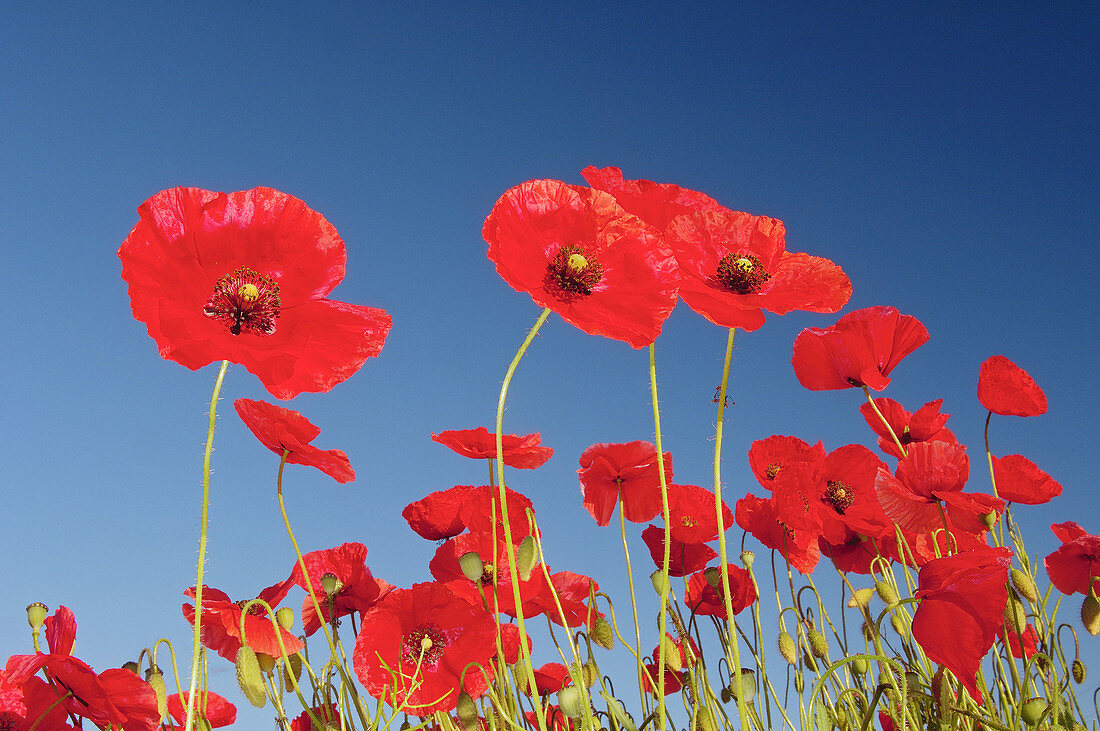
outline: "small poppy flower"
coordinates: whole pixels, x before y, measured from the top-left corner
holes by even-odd
[[[721,619],[727,619],[724,599],[722,594],[723,588],[722,579],[718,568],[701,570],[688,578],[684,601],[685,605],[693,614],[715,616]],[[744,569],[728,563],[724,566],[729,582],[731,594],[731,605],[735,615],[752,605],[758,598],[750,573]]]
[[[703,569],[710,560],[719,555],[706,543],[686,543],[675,539],[670,536],[670,552],[669,575],[674,577],[685,576]],[[642,531],[642,538],[646,545],[657,568],[663,567],[664,549],[664,529],[654,525],[650,525]]]
[[[604,443],[591,445],[581,454],[578,471],[584,506],[600,526],[607,526],[617,504],[621,498],[623,519],[638,523],[649,521],[663,511],[656,447],[651,442],[635,441],[627,443]],[[666,485],[672,484],[672,455],[666,452],[663,457]]]
[[[496,624],[482,608],[461,598],[442,583],[419,583],[408,589],[395,589],[364,614],[353,654],[353,667],[368,694],[405,708],[412,715],[427,716],[436,711],[451,711],[456,707],[459,693],[463,690],[475,699],[483,694],[493,676],[491,659],[496,651]]]
[[[976,680],[976,674],[981,661],[998,636],[1008,598],[1007,578],[1013,555],[1010,549],[986,547],[930,561],[920,569],[915,597],[922,601],[913,617],[912,634],[930,659],[948,668],[977,702],[981,699]]]
[[[1033,505],[1046,503],[1062,493],[1062,486],[1028,459],[1020,455],[1009,455],[1001,458],[993,457],[994,476],[998,495],[1009,502]]]
[[[233,602],[226,593],[204,585],[203,594],[201,635],[202,643],[227,660],[235,662],[237,654],[242,645],[241,626],[242,611],[248,600]],[[244,618],[245,634],[244,639],[253,650],[277,658],[282,656],[275,629],[267,612],[261,605],[253,604]],[[289,579],[264,589],[258,596],[274,609],[286,596],[293,582]],[[302,650],[304,646],[293,633],[279,628],[279,632],[288,655]],[[194,624],[194,606],[185,602],[181,608],[187,621]],[[196,587],[191,587],[184,594],[194,600]]]
[[[466,457],[495,459],[497,455],[496,444],[496,434],[482,426],[475,429],[451,430],[431,434],[433,440]],[[538,432],[522,436],[511,434],[502,435],[504,463],[508,466],[519,469],[534,469],[545,463],[553,454],[553,449],[540,445],[541,436]]]
[[[311,707],[312,714],[328,725],[328,729],[339,729],[343,726],[338,708],[334,702]],[[304,710],[291,722],[290,731],[325,731],[325,729],[315,726],[308,712]]]
[[[1044,563],[1047,574],[1051,581],[1062,593],[1067,595],[1076,593],[1089,594],[1091,587],[1100,595],[1100,535],[1090,535],[1074,521],[1051,525],[1052,530],[1062,542],[1062,546],[1045,558]]]
[[[264,187],[227,194],[183,187],[159,192],[137,208],[140,219],[118,250],[135,318],[144,323],[163,356],[194,370],[220,359],[245,365],[276,398],[289,399],[302,392],[326,392],[355,373],[367,358],[378,355],[391,326],[391,318],[384,310],[330,300],[326,297],[345,275],[345,244],[330,223],[295,197]]]
[[[429,570],[435,581],[447,583],[449,589],[467,601],[480,605],[484,597],[488,607],[492,609],[495,603],[501,612],[513,617],[517,615],[515,600],[512,589],[512,576],[507,551],[507,545],[498,533],[495,549],[491,533],[485,532],[469,532],[453,537],[440,544],[429,564]],[[545,605],[536,605],[540,598],[547,594],[546,583],[540,565],[536,564],[527,580],[519,579],[520,601],[525,617],[541,614]],[[473,552],[479,558],[482,572],[479,578],[471,579],[463,569],[460,558]],[[496,560],[494,564],[494,549]]]
[[[852,291],[851,283],[840,267],[827,259],[785,251],[785,226],[777,219],[724,209],[686,214],[671,220],[664,236],[675,255],[680,271],[680,296],[689,307],[720,327],[740,327],[749,331],[758,329],[765,321],[764,310],[780,315],[796,310],[833,313],[839,310],[849,301]]]
[[[1041,415],[1047,411],[1047,401],[1044,393],[1028,373],[1004,356],[996,355],[983,362],[980,371],[978,389],[978,400],[991,412],[1003,415],[1028,416]]]
[[[985,521],[990,514],[994,515],[994,520],[1003,514],[1006,504],[1004,499],[984,493],[960,492],[943,492],[937,496],[946,504],[949,526],[976,535],[983,535],[989,531],[989,525]],[[952,532],[956,537],[958,533]]]
[[[530,607],[540,613],[544,613],[551,621],[560,626],[575,627],[590,627],[594,620],[605,615],[586,603],[593,594],[600,591],[598,584],[588,576],[567,571],[561,571],[550,574],[550,583],[557,598],[557,602],[546,588],[530,602]],[[524,604],[525,613],[529,605]],[[557,610],[560,602],[561,611]]]
[[[666,633],[666,637],[671,642],[666,647],[666,658],[664,678],[664,691],[666,696],[680,691],[688,679],[690,673],[685,669],[675,670],[675,666],[685,668],[701,655],[693,638],[687,636],[687,648],[683,638],[678,639],[670,634]],[[656,695],[657,691],[650,679],[656,682],[658,675],[660,646],[653,648],[651,655],[654,660],[643,663],[648,672],[644,674],[644,687],[646,691]],[[675,657],[669,657],[669,652],[675,653]]]
[[[961,491],[969,476],[969,461],[963,445],[940,442],[918,442],[910,445],[907,456],[899,460],[894,476],[884,466],[878,470],[875,485],[881,507],[889,517],[905,530],[923,532],[935,529],[942,521],[937,502],[944,494]]]
[[[304,554],[302,558],[325,622],[357,612],[363,613],[394,587],[384,581],[374,577],[365,563],[367,549],[365,545],[355,542],[348,542],[336,547]],[[312,598],[308,596],[303,600],[302,621],[306,635],[312,635],[321,627]],[[301,565],[296,561],[289,579],[294,583],[308,591]],[[331,577],[334,588],[330,593],[325,591],[323,578],[327,575]]]
[[[717,538],[719,534],[718,520],[715,508],[715,494],[710,490],[696,485],[677,485],[668,485],[668,493],[670,520],[670,533],[673,539],[686,543],[700,544]],[[727,531],[734,524],[734,515],[723,500],[722,506],[723,524]]]
[[[266,447],[281,457],[287,451],[286,463],[314,466],[342,484],[354,480],[354,472],[345,453],[340,450],[323,450],[308,444],[320,434],[320,429],[298,412],[261,401],[240,398],[233,403],[243,422]]]
[[[552,309],[568,322],[587,333],[624,341],[636,349],[650,345],[656,338],[677,301],[677,266],[671,251],[665,246],[660,232],[624,210],[609,193],[552,180],[530,180],[507,191],[494,206],[483,226],[483,237],[489,245],[488,256],[503,279],[516,290],[529,293],[537,305]]]
[[[726,208],[712,198],[702,193],[684,188],[674,184],[660,183],[642,179],[634,180],[624,180],[621,170],[615,167],[607,167],[599,169],[594,166],[589,166],[580,172],[591,187],[612,194],[621,207],[661,232],[665,231],[671,221],[677,216],[698,211],[722,211]]]
[[[236,707],[226,699],[215,692],[208,691],[202,695],[196,710],[196,718],[205,719],[211,728],[217,728],[231,725],[235,722],[237,713]],[[188,691],[180,693],[174,693],[167,696],[168,713],[181,728],[186,725],[186,704],[189,697]]]
[[[850,312],[829,328],[806,328],[796,337],[793,349],[792,364],[799,382],[809,390],[827,390],[866,386],[879,392],[890,383],[889,375],[901,360],[929,340],[927,329],[915,317],[900,314],[894,307],[876,306]]]
[[[790,436],[773,435],[763,440],[754,441],[748,453],[750,467],[761,485],[770,490],[773,482],[782,469],[797,464],[814,464],[825,458],[826,452],[821,441],[812,446],[800,439]]]
[[[756,497],[750,493],[736,503],[736,522],[741,528],[750,533],[766,546],[781,552],[791,566],[805,575],[811,574],[820,558],[817,532],[796,529],[783,521],[773,500]]]
[[[898,449],[891,434],[891,429],[904,449],[914,442],[939,441],[957,444],[957,439],[951,431],[944,427],[950,415],[938,413],[944,399],[938,399],[928,403],[912,414],[904,409],[898,402],[888,398],[875,398],[874,403],[889,425],[889,430],[869,403],[864,403],[859,410],[871,428],[878,436],[878,448],[891,456],[899,458],[904,456]]]
[[[572,683],[568,668],[565,664],[551,662],[545,664],[539,668],[534,669],[535,688],[540,696],[551,694]],[[525,691],[530,696],[530,688],[526,687]]]

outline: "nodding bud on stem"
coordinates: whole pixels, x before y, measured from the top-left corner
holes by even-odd
[[[292,688],[295,682],[300,678],[303,666],[302,658],[300,654],[296,653],[288,656],[288,660],[283,667],[283,675],[284,685],[288,688]]]
[[[162,673],[158,667],[154,666],[145,671],[145,679],[154,691],[156,698],[158,712],[161,719],[165,718],[168,712],[167,705],[167,698],[166,685]]]
[[[1087,595],[1084,600],[1081,610],[1081,618],[1085,628],[1091,635],[1095,636],[1100,634],[1100,601],[1095,597],[1091,595]]]
[[[891,617],[891,624],[896,633],[903,639],[908,639],[909,635],[909,628],[900,614],[893,614]]]
[[[529,580],[534,569],[537,563],[537,553],[535,541],[533,537],[529,535],[522,540],[519,545],[516,553],[517,571],[521,580],[525,581]]]
[[[752,703],[757,691],[757,685],[753,671],[744,667],[740,673],[743,698],[746,703]],[[737,686],[736,679],[731,679],[729,688],[733,697],[741,701],[737,693]]]
[[[792,636],[787,631],[782,631],[779,636],[778,641],[778,647],[781,654],[787,661],[790,665],[795,665],[797,661],[797,651],[796,644]]]
[[[1010,573],[1011,581],[1013,586],[1020,596],[1033,603],[1038,600],[1038,592],[1035,582],[1023,572],[1019,569],[1013,568]]]
[[[660,644],[660,652],[664,655],[666,666],[670,671],[678,673],[684,669],[683,658],[679,649],[672,638],[667,635],[662,637]]]
[[[125,669],[130,671],[135,674],[139,674],[140,667],[137,662],[133,661],[128,661],[122,664],[121,669]]]
[[[293,609],[289,607],[282,607],[276,611],[276,621],[282,629],[289,631],[293,626],[295,617]]]
[[[583,714],[583,697],[580,690],[575,686],[567,686],[559,690],[557,694],[559,707],[562,713],[569,718],[574,719],[579,719]]]
[[[264,674],[269,675],[274,671],[275,665],[275,659],[273,656],[263,653],[256,653],[258,664],[261,670]]]
[[[884,603],[888,605],[897,603],[900,599],[896,589],[889,583],[883,580],[881,580],[875,583],[875,590]]]
[[[266,703],[266,690],[258,659],[256,654],[249,646],[242,646],[238,652],[235,665],[238,683],[242,691],[251,704],[258,708],[262,708]]]
[[[1027,614],[1025,609],[1021,603],[1010,595],[1005,607],[1004,620],[1009,630],[1018,633],[1022,633],[1025,629],[1027,625]]]
[[[471,696],[463,690],[458,696],[456,710],[458,717],[464,728],[469,729],[475,729],[477,726],[478,716],[479,716],[477,707]]]
[[[1048,705],[1046,700],[1040,697],[1036,697],[1024,702],[1020,709],[1020,716],[1024,723],[1033,727],[1038,725],[1040,719],[1046,710]]]
[[[651,574],[650,577],[654,590],[658,596],[666,596],[668,589],[668,584],[663,574],[662,570],[658,569]]]
[[[868,606],[876,590],[869,588],[860,588],[855,591],[847,603],[848,608],[862,608]]]
[[[704,577],[706,581],[713,589],[718,590],[721,586],[721,574],[718,568],[714,567],[709,567],[704,570]]]
[[[43,626],[45,620],[48,615],[48,608],[45,604],[38,602],[34,602],[26,607],[28,622],[31,628],[37,630]]]
[[[1081,684],[1084,682],[1086,675],[1086,667],[1082,661],[1078,658],[1073,661],[1071,665],[1071,673],[1074,680],[1077,684]]]
[[[462,555],[459,559],[459,566],[464,576],[469,580],[473,582],[479,582],[484,572],[484,565],[477,552],[469,552]]]
[[[593,623],[590,632],[590,636],[595,643],[601,647],[610,650],[614,648],[614,635],[612,626],[604,617],[597,617]]]
[[[816,629],[811,629],[808,633],[808,639],[812,654],[819,659],[826,659],[828,655],[828,644],[825,635]]]

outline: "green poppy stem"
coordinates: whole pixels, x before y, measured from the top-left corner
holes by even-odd
[[[662,499],[662,513],[664,524],[664,548],[661,572],[660,594],[661,604],[659,619],[658,662],[657,682],[658,704],[657,719],[660,730],[665,731],[667,724],[665,696],[665,650],[666,644],[665,639],[668,609],[669,573],[671,547],[670,514],[667,479],[664,468],[662,437],[657,389],[654,344],[649,345],[649,372],[659,479]]]

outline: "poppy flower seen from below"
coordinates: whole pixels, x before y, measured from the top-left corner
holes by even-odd
[[[1032,416],[1041,415],[1047,411],[1047,401],[1044,393],[1028,373],[1004,356],[996,355],[984,361],[979,371],[978,398],[982,405],[990,411],[1001,415]]]
[[[308,444],[320,434],[320,429],[314,425],[298,412],[261,401],[241,398],[233,402],[236,410],[243,422],[266,447],[281,457],[287,452],[286,463],[313,466],[344,484],[354,480],[354,472],[345,453],[340,450],[323,450]]]
[[[785,231],[783,223],[777,219],[724,209],[717,211],[698,212],[677,217],[669,223],[665,236],[676,257],[680,273],[680,296],[689,307],[720,327],[740,327],[749,331],[758,329],[765,321],[763,309],[781,315],[794,310],[832,313],[842,308],[849,300],[852,292],[851,283],[839,266],[826,259],[785,251]]]
[[[809,390],[827,390],[866,386],[878,392],[890,383],[889,374],[901,360],[929,340],[927,329],[915,317],[900,314],[894,307],[876,306],[850,312],[829,328],[806,328],[796,337],[793,348],[792,364],[799,382]]]
[[[301,556],[325,622],[357,612],[363,613],[393,588],[385,581],[375,578],[365,563],[367,549],[365,545],[355,542],[349,542],[333,548],[307,553]],[[313,635],[321,626],[311,597],[305,596],[302,609],[302,623],[306,635]],[[296,561],[289,579],[303,589],[308,591],[301,565]],[[325,589],[326,583],[333,588],[330,592]],[[325,576],[330,577],[330,581],[325,583]]]
[[[1078,523],[1070,521],[1065,523],[1051,525],[1052,530],[1062,542],[1062,546],[1045,558],[1044,563],[1048,577],[1058,590],[1067,595],[1077,593],[1088,594],[1092,585],[1100,595],[1100,535],[1089,535]]]
[[[684,576],[701,570],[714,558],[718,557],[718,553],[705,543],[685,543],[670,537],[670,560],[668,572],[669,576],[676,577]],[[663,568],[664,546],[664,529],[651,524],[642,531],[642,540],[646,545],[657,568]]]
[[[684,598],[685,606],[695,615],[710,615],[726,619],[726,610],[722,592],[723,586],[720,571],[716,566],[693,574],[689,577]],[[731,592],[731,606],[735,615],[752,605],[758,598],[750,573],[745,569],[727,563],[725,567]]]
[[[720,203],[705,194],[673,184],[659,183],[644,179],[624,180],[621,170],[615,167],[598,168],[590,165],[580,172],[592,188],[610,193],[626,211],[638,217],[661,232],[665,231],[670,221],[679,215],[700,211],[716,210],[727,210]]]
[[[475,459],[480,458],[495,459],[497,455],[496,442],[496,434],[483,426],[475,429],[457,430],[450,430],[432,434],[432,440],[444,445],[461,455]],[[503,454],[504,462],[507,466],[519,469],[534,469],[545,463],[553,454],[553,449],[540,445],[541,437],[538,432],[521,436],[513,434],[502,435]]]
[[[515,290],[529,293],[538,306],[551,309],[584,332],[626,342],[636,349],[652,344],[677,301],[677,266],[671,251],[665,246],[660,232],[624,210],[609,193],[552,180],[532,180],[510,189],[497,201],[483,226],[483,237],[488,244],[488,258],[495,263],[498,274]]]
[[[591,445],[580,455],[578,472],[584,506],[600,526],[607,526],[616,506],[621,498],[623,519],[637,523],[649,521],[662,512],[662,503],[656,446],[649,442],[635,441],[627,443],[604,443]],[[667,451],[662,460],[667,486],[672,480],[672,457]]]
[[[202,644],[231,662],[235,662],[237,654],[242,645],[241,626],[243,609],[249,600],[234,602],[224,592],[205,585],[203,591],[201,634]],[[281,657],[280,645],[270,618],[262,605],[253,604],[244,617],[245,639],[253,650],[276,658]],[[263,600],[275,610],[286,596],[292,584],[290,578],[261,591],[257,598]],[[293,633],[280,628],[279,632],[287,653],[292,654],[301,650],[304,646]],[[195,612],[192,604],[184,603],[181,608],[185,617],[193,626]],[[184,594],[193,600],[195,595],[195,587],[191,587]]]
[[[1062,493],[1062,486],[1049,475],[1028,459],[1020,455],[1008,455],[1004,457],[992,457],[994,473],[998,496],[1010,502],[1033,505],[1046,503]]]
[[[864,403],[859,410],[871,428],[878,436],[878,446],[883,452],[898,458],[904,457],[891,435],[891,429],[903,448],[908,449],[908,445],[915,442],[940,441],[955,444],[957,440],[953,433],[944,427],[950,415],[938,412],[944,399],[940,399],[927,403],[914,413],[907,412],[898,402],[888,398],[874,398],[874,405],[889,424],[889,430],[870,403]]]
[[[195,713],[196,718],[204,719],[211,728],[217,728],[231,725],[236,721],[237,710],[235,706],[223,697],[209,690],[200,696],[200,700]],[[185,726],[186,720],[186,702],[189,697],[188,691],[180,693],[174,693],[167,696],[167,704],[168,712],[172,719],[181,727]]]
[[[276,398],[289,399],[302,392],[326,392],[355,373],[367,358],[379,355],[392,321],[384,310],[326,299],[345,274],[345,243],[326,219],[289,194],[261,187],[229,194],[182,187],[156,193],[138,208],[139,220],[118,250],[135,318],[144,323],[163,357],[195,370],[220,359],[245,365]]]

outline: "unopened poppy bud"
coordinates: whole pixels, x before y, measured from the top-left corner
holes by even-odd
[[[917,693],[921,688],[921,681],[920,677],[916,672],[910,671],[905,671],[905,680],[907,688],[907,692],[910,694]]]
[[[875,583],[875,589],[882,601],[888,605],[897,603],[900,599],[896,589],[889,583],[883,580],[881,580]]]
[[[816,672],[818,668],[817,662],[812,652],[810,653],[804,653],[802,656],[803,663],[806,668],[812,672]]]
[[[908,638],[909,634],[909,630],[903,618],[898,614],[893,614],[891,617],[891,624],[894,630],[903,640]]]
[[[535,541],[532,536],[526,536],[519,544],[516,554],[517,570],[519,577],[522,581],[526,581],[530,579],[532,573],[537,563],[537,554]]]
[[[464,576],[469,580],[473,582],[479,582],[483,576],[484,570],[484,564],[480,558],[478,553],[473,551],[463,554],[459,559],[459,566]]]
[[[235,666],[238,683],[242,691],[251,704],[258,708],[262,708],[266,703],[266,690],[256,653],[249,646],[242,646],[237,654]]]
[[[1022,604],[1010,595],[1007,602],[1004,613],[1004,620],[1010,631],[1021,633],[1024,631],[1027,625],[1027,616],[1026,611]]]
[[[137,662],[133,661],[127,661],[122,664],[121,669],[125,669],[130,671],[138,675],[140,671],[140,667]]]
[[[755,558],[754,552],[746,550],[740,554],[740,559],[742,564],[744,568],[752,570]]]
[[[288,656],[288,660],[283,664],[283,675],[284,685],[289,688],[293,687],[295,682],[300,678],[302,670],[303,664],[300,654],[296,653]]]
[[[327,572],[321,576],[321,585],[322,589],[327,596],[332,596],[340,592],[343,588],[343,583],[334,573]]]
[[[1037,726],[1040,720],[1047,708],[1047,700],[1037,697],[1024,702],[1020,709],[1020,718],[1029,726]]]
[[[1095,636],[1100,634],[1100,601],[1091,595],[1087,595],[1084,600],[1081,610],[1081,618],[1085,628],[1091,635]]]
[[[797,651],[796,644],[792,636],[787,631],[782,631],[779,636],[778,643],[779,650],[782,656],[792,665],[796,664],[797,660]]]
[[[31,628],[37,630],[43,626],[44,622],[48,615],[48,608],[45,604],[38,602],[34,602],[26,607],[28,622]]]
[[[470,695],[466,692],[462,690],[457,699],[457,705],[456,710],[458,717],[464,728],[468,729],[472,729],[476,728],[479,714],[476,704]]]
[[[808,631],[808,639],[812,654],[819,659],[826,659],[828,655],[828,644],[825,635],[816,629],[812,629]]]
[[[614,635],[612,626],[604,617],[597,617],[594,621],[590,631],[590,635],[593,641],[599,646],[609,650],[614,647]]]
[[[699,707],[695,716],[692,721],[692,731],[717,731],[717,726],[713,716],[706,706]]]
[[[1082,661],[1079,658],[1074,660],[1071,666],[1071,673],[1074,680],[1077,684],[1082,684],[1086,676],[1086,667]]]
[[[721,585],[721,574],[718,568],[714,567],[709,567],[704,570],[704,577],[708,585],[717,591]]]
[[[721,700],[724,704],[728,704],[732,700],[734,696],[731,687],[723,687],[720,692],[720,696]]]
[[[145,671],[145,679],[149,684],[156,696],[157,708],[160,719],[164,719],[168,713],[166,685],[162,673],[158,667],[154,666]]]
[[[585,686],[591,688],[600,678],[600,674],[598,665],[590,659],[581,666],[582,675]]]
[[[578,719],[583,715],[583,697],[581,691],[575,686],[567,686],[559,690],[557,694],[559,708],[563,714],[569,718]]]
[[[275,658],[272,656],[265,653],[257,653],[256,655],[259,667],[265,675],[270,675],[273,671],[275,667]]]
[[[1038,599],[1038,592],[1035,582],[1023,572],[1019,569],[1013,568],[1010,573],[1011,581],[1013,586],[1019,594],[1030,602],[1036,602]]]
[[[875,591],[870,588],[860,588],[855,591],[847,603],[848,608],[862,608],[868,606]]]
[[[741,686],[744,699],[746,703],[750,703],[754,700],[757,690],[757,685],[755,680],[755,676],[752,670],[745,668],[740,671],[741,681]],[[737,686],[736,679],[730,681],[730,688],[734,697],[740,699],[737,693]]]
[[[276,611],[276,621],[282,629],[290,631],[293,626],[295,617],[294,610],[290,607],[282,607]]]
[[[664,654],[666,667],[673,672],[679,672],[684,669],[683,660],[679,649],[670,636],[666,635],[661,640],[660,647],[660,651]]]
[[[996,511],[992,511],[978,515],[981,522],[986,528],[991,529],[995,526],[998,521],[999,517]]]
[[[866,658],[859,657],[852,660],[850,666],[854,673],[863,676],[869,671],[869,664]]]
[[[654,590],[658,596],[666,596],[668,592],[668,584],[663,574],[662,570],[658,569],[651,574],[650,577]]]

